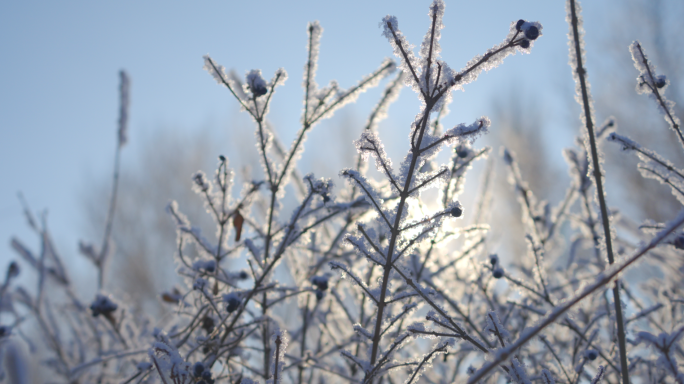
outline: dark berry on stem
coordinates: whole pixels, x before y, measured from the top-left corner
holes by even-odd
[[[586,358],[592,361],[596,359],[598,356],[598,352],[595,350],[589,350],[585,352],[585,354]]]
[[[681,234],[677,236],[673,242],[673,244],[676,248],[680,249],[684,249],[684,234]]]
[[[492,273],[493,277],[497,279],[499,279],[504,276],[504,272],[502,268],[495,268]]]
[[[324,292],[320,290],[316,290],[315,293],[316,291],[316,296],[317,300],[322,300],[324,296]]]
[[[469,151],[467,147],[463,146],[458,146],[456,149],[456,154],[461,158],[465,158],[469,155]]]
[[[521,19],[516,23],[516,29],[517,31],[521,31],[522,26],[525,22],[525,20]]]
[[[328,280],[326,277],[322,276],[317,276],[312,279],[312,284],[316,286],[318,290],[323,291],[327,290],[328,288]]]
[[[451,209],[450,214],[452,217],[456,217],[457,218],[461,216],[463,212],[463,210],[459,207],[455,207]]]
[[[226,310],[230,313],[236,310],[240,305],[240,300],[234,297],[231,297],[228,301]]]
[[[262,86],[255,86],[252,90],[253,94],[257,97],[265,95],[268,92],[266,87]]]
[[[539,36],[539,29],[535,26],[531,26],[526,30],[525,31],[525,37],[530,40],[534,40],[538,38]]]
[[[193,367],[193,375],[197,378],[199,378],[203,373],[205,369],[205,368],[202,362],[196,362]]]
[[[239,276],[239,278],[243,280],[248,278],[248,275],[246,271],[240,271]]]
[[[505,162],[510,165],[511,164],[513,163],[513,158],[509,151],[507,150],[505,150],[503,156]]]
[[[92,316],[95,317],[99,316],[100,314],[109,315],[117,309],[118,305],[112,301],[107,297],[103,295],[97,295],[96,299],[93,302],[90,307],[90,309],[92,312]]]
[[[520,47],[526,49],[530,47],[530,41],[527,39],[521,40]]]
[[[213,273],[215,270],[215,264],[214,262],[210,262],[206,264],[205,265],[205,270],[210,273]]]
[[[211,333],[214,330],[215,322],[213,318],[209,316],[207,316],[203,318],[202,323],[202,327],[207,333]]]
[[[20,271],[19,265],[14,261],[12,261],[9,266],[7,272],[7,278],[13,278],[19,275]]]

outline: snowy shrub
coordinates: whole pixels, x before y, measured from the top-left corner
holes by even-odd
[[[0,292],[3,319],[12,319],[0,327],[0,352],[8,338],[22,339],[45,357],[58,382],[235,383],[296,383],[353,382],[366,383],[467,382],[564,383],[593,382],[684,382],[682,339],[682,288],[684,233],[679,230],[684,214],[672,213],[672,222],[634,224],[607,207],[600,142],[611,141],[638,155],[641,175],[661,181],[684,204],[684,172],[657,153],[617,133],[613,119],[597,125],[584,63],[583,27],[578,3],[567,1],[570,59],[583,125],[574,148],[565,150],[571,181],[564,198],[554,206],[536,197],[525,181],[514,153],[502,147],[501,155],[520,206],[529,251],[508,262],[489,252],[488,232],[500,223],[488,221],[490,206],[485,188],[477,204],[468,207],[457,201],[473,163],[492,155],[491,147],[477,148],[476,139],[497,125],[486,117],[452,127],[441,126],[454,90],[463,90],[483,72],[495,69],[509,54],[530,53],[536,43],[543,44],[543,28],[539,22],[513,20],[501,42],[456,70],[440,59],[440,40],[445,3],[437,0],[430,5],[428,27],[417,54],[392,15],[379,23],[399,63],[387,59],[355,85],[345,89],[335,82],[320,88],[315,79],[322,28],[316,21],[308,25],[308,52],[303,79],[304,95],[301,128],[288,149],[266,118],[276,89],[285,83],[288,73],[279,68],[267,82],[260,70],[250,70],[243,81],[206,55],[203,68],[234,96],[243,111],[252,117],[263,176],[234,190],[233,173],[224,155],[211,178],[200,170],[189,180],[217,226],[215,236],[208,236],[191,223],[175,201],[166,209],[177,227],[177,271],[185,286],[159,295],[174,311],[172,316],[152,320],[105,291],[108,256],[112,255],[111,233],[116,204],[119,156],[126,141],[129,80],[121,73],[121,109],[112,196],[102,246],[81,242],[79,251],[98,268],[97,293],[76,292],[69,271],[55,247],[46,223],[25,210],[29,225],[40,237],[40,252],[35,252],[15,238],[11,246],[39,276],[36,291],[15,284],[20,265],[11,263]],[[355,145],[359,155],[354,167],[340,170],[340,182],[298,174],[297,165],[308,133],[321,121],[388,76],[392,76]],[[419,113],[406,126],[407,154],[397,163],[388,158],[377,127],[404,85],[410,88],[422,102]],[[684,144],[679,120],[664,94],[670,81],[656,70],[637,41],[630,48],[638,71],[637,91],[650,96]],[[620,272],[637,263],[657,271],[637,282],[626,282]],[[453,148],[447,163],[437,165],[437,156],[445,147]],[[382,177],[372,179],[367,171],[370,157]],[[435,187],[440,198],[430,202],[421,195]],[[296,194],[296,207],[286,209],[286,194]]]

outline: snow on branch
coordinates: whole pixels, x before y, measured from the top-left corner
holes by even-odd
[[[684,146],[684,134],[681,129],[681,122],[674,112],[674,102],[666,98],[663,94],[667,88],[670,82],[665,75],[657,75],[654,67],[647,57],[639,41],[634,41],[629,47],[634,63],[635,68],[639,71],[636,89],[638,94],[646,94],[655,100],[660,111],[671,128],[678,136],[682,145]]]
[[[616,142],[621,145],[623,150],[634,152],[641,161],[638,165],[639,170],[644,177],[654,179],[671,187],[673,195],[684,205],[684,172],[676,167],[669,161],[665,159],[653,151],[644,147],[627,137],[612,132],[608,137],[608,141]]]
[[[553,323],[568,310],[594,292],[612,281],[622,272],[645,255],[659,244],[669,235],[682,225],[684,224],[684,210],[662,230],[647,243],[631,256],[620,261],[611,266],[603,272],[598,274],[592,283],[588,284],[579,292],[575,296],[554,308],[547,316],[537,323],[535,327],[529,328],[514,342],[506,347],[499,350],[495,360],[487,364],[468,380],[469,384],[477,382],[484,377],[493,369],[505,360],[518,349],[538,334],[544,329]]]

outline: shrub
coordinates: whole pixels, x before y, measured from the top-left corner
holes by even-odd
[[[239,194],[232,194],[233,173],[223,155],[212,178],[199,171],[191,180],[216,225],[216,242],[209,239],[185,217],[177,203],[170,203],[167,210],[177,226],[177,273],[185,279],[185,288],[160,295],[176,312],[153,327],[151,320],[103,291],[116,203],[119,157],[126,140],[128,76],[121,74],[121,111],[112,196],[102,247],[82,243],[79,250],[98,268],[98,292],[91,303],[82,300],[52,242],[46,225],[25,209],[29,224],[42,238],[39,255],[15,239],[11,245],[38,274],[40,282],[34,295],[12,281],[19,273],[18,263],[11,264],[1,292],[2,308],[14,317],[13,323],[0,327],[0,342],[16,336],[37,344],[22,331],[24,319],[32,318],[51,357],[45,362],[65,382],[253,383],[256,379],[268,382],[397,382],[512,381],[518,383],[600,381],[661,381],[668,375],[684,384],[677,360],[682,354],[682,233],[676,230],[684,221],[681,213],[668,223],[646,222],[627,236],[616,231],[616,219],[606,203],[599,142],[607,139],[638,155],[642,175],[661,181],[684,203],[684,173],[660,155],[617,133],[613,120],[596,125],[584,60],[580,11],[574,0],[568,0],[570,59],[584,126],[576,147],[565,152],[572,178],[564,199],[554,207],[537,199],[524,180],[513,153],[504,148],[501,153],[520,203],[529,252],[504,265],[497,255],[486,252],[490,224],[485,223],[488,201],[465,207],[457,199],[474,162],[488,157],[492,148],[475,148],[474,141],[492,125],[487,117],[446,129],[441,124],[453,91],[475,81],[482,71],[496,68],[509,54],[529,53],[542,35],[542,25],[524,20],[513,21],[504,40],[455,71],[439,58],[444,1],[434,0],[429,9],[430,23],[417,56],[392,15],[379,23],[400,64],[387,60],[352,88],[342,89],[335,81],[320,89],[315,79],[322,28],[316,21],[308,25],[308,55],[305,68],[302,127],[287,150],[266,119],[274,92],[288,77],[282,68],[267,82],[258,69],[248,72],[244,83],[207,56],[204,68],[233,95],[252,120],[264,178],[243,185]],[[356,144],[359,156],[355,166],[339,172],[345,184],[336,187],[331,180],[299,175],[296,167],[307,133],[320,122],[395,71]],[[421,109],[407,131],[408,151],[397,167],[388,158],[376,127],[403,86],[411,87],[421,101]],[[664,94],[669,82],[648,60],[639,42],[630,47],[639,74],[636,91],[650,95],[684,145],[680,124]],[[658,278],[626,283],[619,273],[636,262],[656,266]],[[436,165],[435,158],[444,146],[455,147],[447,164]],[[285,190],[293,190],[298,202],[291,212],[284,208]],[[381,179],[367,176],[368,157],[372,157]],[[438,202],[420,198],[430,187],[439,189]],[[231,259],[245,260],[246,269],[232,269]]]

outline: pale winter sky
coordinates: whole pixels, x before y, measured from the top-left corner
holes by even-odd
[[[308,21],[319,20],[324,29],[317,82],[322,86],[335,78],[345,89],[376,68],[392,52],[377,23],[387,14],[397,15],[402,30],[413,44],[418,46],[430,23],[427,16],[429,1],[363,0],[327,1],[278,0],[174,2],[156,0],[103,2],[61,0],[57,1],[0,1],[0,178],[0,269],[16,257],[7,244],[12,235],[18,235],[30,244],[36,244],[22,217],[17,191],[22,191],[34,210],[49,209],[49,224],[63,254],[75,254],[82,216],[81,200],[91,180],[111,173],[114,152],[118,103],[118,70],[125,69],[132,79],[129,144],[124,150],[124,162],[130,161],[144,137],[170,130],[193,131],[204,125],[225,130],[237,110],[234,98],[202,69],[202,55],[209,53],[217,61],[241,74],[258,67],[268,80],[278,67],[285,67],[290,77],[273,102],[271,117],[286,144],[295,133],[300,114],[302,69],[305,61],[306,27]],[[481,0],[477,1],[448,1],[442,34],[442,57],[454,69],[462,68],[469,59],[503,40],[511,22],[521,18],[542,23],[544,36],[535,44],[532,54],[509,57],[505,63],[456,94],[447,125],[466,122],[490,113],[493,98],[516,83],[527,93],[542,93],[551,126],[568,115],[558,111],[568,101],[559,94],[573,88],[567,57],[567,28],[563,1],[535,1]],[[392,125],[407,128],[396,135],[403,140],[418,107],[415,96],[406,89],[390,111]],[[588,31],[589,65],[592,59],[591,35],[600,33],[610,12],[604,2],[585,1],[585,25]],[[382,85],[375,91],[362,95],[352,110],[362,121],[376,101]],[[571,138],[559,130],[558,136],[565,146]]]

